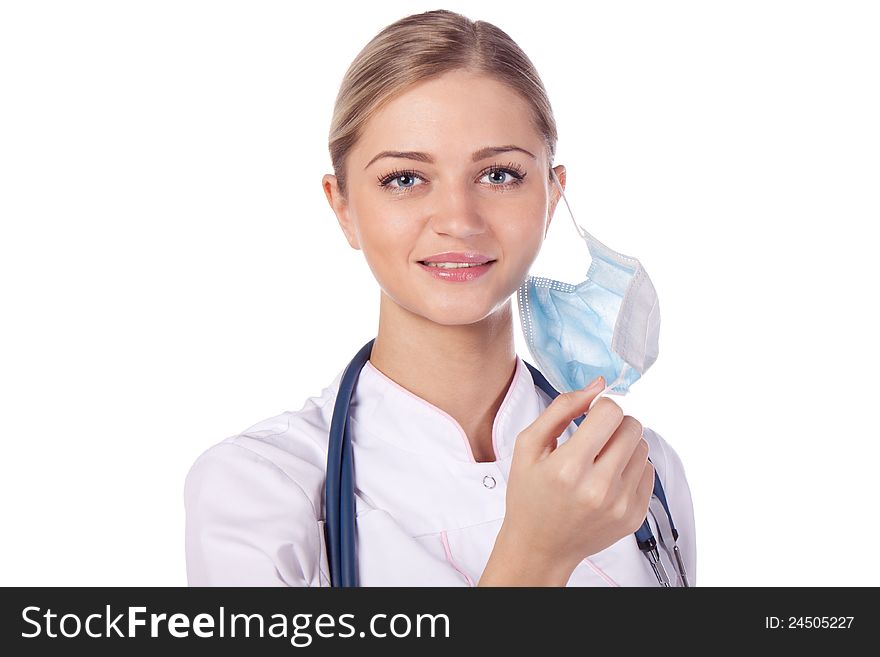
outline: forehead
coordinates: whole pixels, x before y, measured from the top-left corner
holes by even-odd
[[[462,71],[454,71],[432,79],[419,82],[397,95],[379,109],[367,122],[351,155],[363,167],[375,153],[385,149],[424,151],[434,154],[439,161],[470,159],[470,154],[481,147],[504,144],[516,144],[538,155],[543,140],[533,122],[530,107],[520,95],[504,84],[490,77]]]

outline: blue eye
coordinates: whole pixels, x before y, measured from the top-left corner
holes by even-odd
[[[488,176],[495,176],[489,185],[494,191],[505,191],[516,187],[522,183],[526,175],[520,166],[515,163],[510,163],[505,166],[495,164],[484,170],[480,175],[480,180]],[[427,185],[427,180],[420,174],[412,170],[400,170],[396,169],[386,175],[377,177],[379,186],[393,194],[410,193],[415,187],[420,186],[414,181],[421,180]]]
[[[395,170],[385,176],[379,176],[379,187],[388,188],[393,193],[399,193],[411,190],[414,186],[414,179],[421,179],[421,176],[415,172],[410,170]],[[396,186],[391,184],[394,182],[398,183]]]
[[[402,174],[404,175],[396,176],[394,180],[399,184],[399,187],[405,188],[413,186],[412,184],[404,184],[403,181],[405,179],[409,179],[412,183],[417,176],[406,174]]]
[[[489,184],[495,191],[505,191],[521,184],[526,176],[526,172],[522,170],[520,166],[514,163],[510,163],[506,166],[494,165],[484,172],[483,177],[487,176],[504,176],[501,180],[496,177],[494,181]]]
[[[494,174],[500,174],[508,177],[512,177],[512,175],[509,171],[502,169],[494,169],[485,175],[491,176]],[[495,180],[495,182],[502,184],[506,181],[504,180]]]

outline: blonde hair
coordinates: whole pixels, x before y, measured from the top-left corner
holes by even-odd
[[[434,10],[405,17],[385,27],[358,53],[345,74],[335,101],[329,136],[329,151],[340,194],[346,195],[345,159],[356,143],[366,122],[384,104],[413,84],[453,70],[463,69],[492,77],[521,95],[531,108],[534,125],[544,139],[551,165],[555,155],[557,136],[556,124],[545,88],[532,62],[507,33],[486,21],[473,21],[463,15],[447,10]],[[548,180],[552,176],[548,167]]]

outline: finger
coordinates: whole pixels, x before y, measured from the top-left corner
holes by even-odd
[[[623,496],[627,501],[627,513],[633,522],[631,531],[635,532],[639,529],[647,517],[653,492],[654,471],[652,463],[646,460],[642,466],[626,470],[626,484],[621,480],[617,494]]]
[[[628,492],[637,490],[644,471],[645,465],[648,461],[649,451],[649,445],[643,437],[636,446],[629,461],[624,468],[620,476],[622,489]]]
[[[595,467],[598,472],[602,472],[609,477],[620,477],[623,471],[643,437],[643,428],[640,422],[631,416],[626,415],[595,459]]]
[[[636,490],[636,494],[634,502],[641,513],[643,510],[645,514],[641,517],[642,521],[646,517],[654,486],[655,472],[653,465],[650,461],[647,461],[643,470],[640,482]]]
[[[598,455],[620,424],[624,416],[621,408],[611,399],[604,397],[595,404],[573,435],[557,450],[559,458],[572,459],[580,463],[585,470],[592,465]]]
[[[591,408],[597,403],[598,399],[604,396],[606,392],[613,388],[616,382],[612,382],[611,384],[606,385],[600,393],[594,399],[589,406],[588,411],[593,409]]]
[[[574,418],[583,415],[589,404],[604,386],[604,378],[600,376],[584,389],[559,394],[536,419],[518,436],[515,447],[517,453],[533,462],[555,449],[557,440]]]

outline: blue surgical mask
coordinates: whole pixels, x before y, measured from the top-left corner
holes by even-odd
[[[576,223],[555,171],[550,170],[577,231],[585,241],[592,259],[584,281],[576,285],[529,275],[517,291],[520,320],[525,339],[537,366],[551,384],[561,392],[580,390],[601,374],[605,378],[607,392],[626,394],[631,386],[656,360],[659,349],[660,312],[656,291],[641,263],[637,259],[612,251]]]

